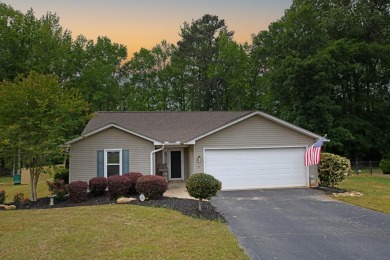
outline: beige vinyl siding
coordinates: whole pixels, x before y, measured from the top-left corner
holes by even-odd
[[[204,172],[203,157],[203,148],[241,148],[284,147],[304,147],[309,146],[314,143],[314,139],[298,132],[273,122],[260,116],[256,115],[230,126],[222,130],[205,137],[197,141],[194,147],[194,158],[199,156],[203,159],[198,163],[195,158],[194,161],[195,167],[194,168],[195,172]]]
[[[115,128],[110,128],[103,131],[81,140],[71,145],[70,150],[70,181],[80,180],[83,181],[88,181],[92,178],[97,176],[97,151],[107,149],[129,149],[129,161],[130,163],[129,170],[143,173],[144,174],[150,174],[150,152],[155,149],[152,142],[120,130]]]

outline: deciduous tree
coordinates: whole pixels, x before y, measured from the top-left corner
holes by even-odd
[[[5,81],[0,84],[0,149],[1,157],[6,159],[9,164],[19,161],[22,167],[28,168],[30,172],[31,182],[31,198],[34,202],[37,198],[37,193],[36,189],[39,177],[44,170],[44,166],[51,165],[64,151],[63,145],[71,138],[75,130],[86,123],[89,116],[89,109],[88,105],[81,97],[78,91],[74,89],[66,88],[61,87],[56,77],[39,74],[35,72],[31,72],[27,77],[18,78],[13,82]]]

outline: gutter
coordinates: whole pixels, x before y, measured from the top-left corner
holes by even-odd
[[[150,175],[155,175],[154,171],[152,170],[154,170],[153,159],[155,157],[153,157],[155,153],[156,153],[163,150],[164,149],[164,145],[163,143],[162,148],[157,149],[150,152]]]

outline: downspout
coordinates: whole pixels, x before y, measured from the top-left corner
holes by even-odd
[[[150,157],[150,175],[155,175],[154,171],[152,170],[154,170],[153,159],[155,157],[153,157],[155,153],[156,153],[163,150],[164,148],[164,144],[161,146],[163,147],[152,151],[151,150]]]

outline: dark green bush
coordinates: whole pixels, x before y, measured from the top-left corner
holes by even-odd
[[[199,209],[201,212],[201,201],[204,199],[211,199],[211,197],[215,196],[219,190],[221,190],[222,186],[221,182],[215,178],[211,175],[204,173],[197,173],[193,175],[186,181],[186,188],[190,196],[194,197],[198,199],[199,199]]]
[[[125,196],[127,195],[131,186],[131,181],[127,176],[123,176],[115,175],[107,178],[108,188],[109,193],[111,199],[117,199],[118,197]]]
[[[144,175],[146,176],[139,177],[136,184],[136,189],[138,193],[143,194],[144,194],[147,199],[157,199],[162,197],[164,192],[168,189],[168,184],[165,178],[161,176],[148,175]]]
[[[55,169],[55,173],[53,178],[56,180],[63,180],[65,184],[69,184],[69,169],[61,167],[56,167]]]
[[[142,177],[143,175],[142,173],[136,172],[130,172],[122,175],[125,176],[131,181],[131,186],[129,188],[128,194],[131,195],[135,194],[137,193],[136,189],[136,185],[138,178]]]
[[[380,167],[384,175],[385,174],[390,174],[390,159],[382,159],[380,163]]]
[[[104,177],[95,177],[89,180],[89,189],[91,194],[96,197],[99,196],[103,195],[107,187],[107,179]]]
[[[6,195],[6,191],[4,190],[0,190],[0,204],[4,204],[5,200],[7,196]]]
[[[88,185],[86,182],[80,181],[73,181],[75,182],[71,182],[68,186],[69,194],[69,200],[75,203],[79,203],[87,200],[87,195]]]
[[[318,166],[318,171],[319,175],[318,176],[320,180],[320,185],[326,187],[332,187],[336,186],[348,176],[351,172],[351,167],[350,162],[347,158],[339,156],[334,154],[326,153],[321,153],[321,160]]]

